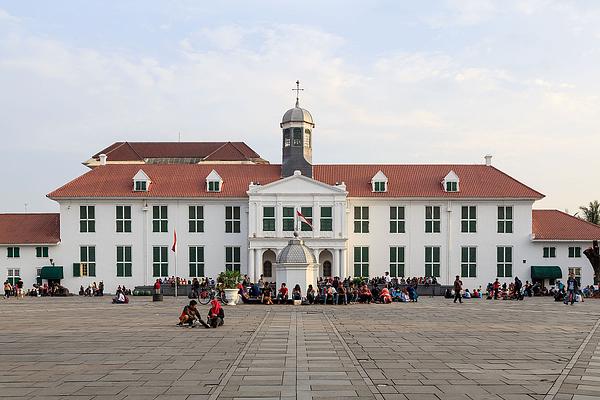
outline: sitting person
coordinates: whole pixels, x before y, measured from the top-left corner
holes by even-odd
[[[208,313],[207,320],[208,325],[213,328],[217,328],[218,326],[222,326],[224,323],[224,311],[220,303],[216,298],[211,301],[211,307]]]
[[[392,297],[387,287],[384,287],[381,291],[379,297],[380,302],[386,304],[388,304],[392,302]]]
[[[452,290],[449,288],[447,288],[445,292],[444,296],[446,299],[450,299],[453,298]]]
[[[465,290],[462,297],[465,299],[470,299],[471,297],[471,292],[470,294],[469,289],[465,289]]]
[[[126,304],[128,303],[128,299],[125,295],[122,290],[117,290],[116,296],[112,299],[112,303],[115,304]]]
[[[480,298],[481,296],[480,292],[476,289],[474,289],[472,294],[472,298]]]
[[[339,304],[341,300],[345,306],[346,305],[348,304],[346,289],[343,284],[341,284],[338,286],[337,293],[337,297],[336,304]]]
[[[250,299],[250,295],[242,283],[238,284],[238,294],[243,303],[248,303]]]
[[[301,289],[299,284],[296,284],[292,292],[292,300],[302,300]]]
[[[315,303],[316,298],[316,294],[315,290],[312,285],[313,284],[309,284],[307,291],[307,297],[306,297],[309,304],[311,304]]]
[[[195,300],[191,300],[188,305],[184,307],[182,312],[179,318],[178,326],[182,326],[187,323],[191,328],[194,324],[194,321],[197,321],[205,327],[208,328],[210,327],[202,320],[199,312],[196,307],[197,303]]]
[[[280,288],[278,292],[277,298],[278,304],[287,304],[288,298],[288,288],[287,288],[285,283],[282,283]]]
[[[365,285],[364,283],[359,292],[359,302],[364,303],[368,303],[369,305],[373,299],[372,293],[369,289],[366,284]]]
[[[262,299],[263,304],[270,305],[274,304],[273,303],[272,297],[271,294],[271,289],[270,285],[266,285],[263,290],[263,301]]]
[[[400,297],[400,301],[403,302],[409,302],[410,300],[410,296],[407,288],[404,288],[401,293]]]

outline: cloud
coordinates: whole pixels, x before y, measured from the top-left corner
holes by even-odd
[[[183,140],[243,140],[271,162],[280,161],[280,135],[278,123],[284,111],[295,103],[292,89],[297,78],[305,88],[300,103],[311,111],[316,121],[314,158],[316,162],[458,162],[482,162],[482,155],[491,152],[500,168],[549,195],[556,206],[575,208],[573,194],[569,192],[570,182],[584,171],[598,170],[598,161],[588,155],[588,149],[600,146],[599,118],[600,100],[593,82],[555,76],[542,70],[532,75],[503,64],[492,65],[446,51],[394,50],[359,61],[347,56],[348,39],[312,26],[275,24],[253,26],[225,25],[203,28],[178,39],[177,56],[164,62],[148,55],[77,46],[17,29],[0,38],[0,87],[11,96],[0,97],[2,135],[11,138],[1,147],[0,166],[19,177],[2,207],[18,210],[25,192],[31,209],[49,206],[32,198],[32,182],[40,182],[39,165],[45,165],[42,182],[35,187],[39,197],[84,171],[78,164],[109,143],[119,140],[176,140],[179,131]],[[476,9],[465,13],[464,21],[475,21],[494,11]],[[594,195],[591,189],[578,191],[578,196],[586,200]],[[37,162],[23,164],[23,157]]]

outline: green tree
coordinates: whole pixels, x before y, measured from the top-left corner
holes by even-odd
[[[596,225],[600,225],[600,203],[596,200],[589,203],[588,206],[581,206],[580,209],[583,213],[583,219]]]

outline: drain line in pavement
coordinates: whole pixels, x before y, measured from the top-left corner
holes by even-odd
[[[240,363],[247,353],[250,347],[254,341],[268,317],[269,317],[271,311],[269,309],[260,323],[254,332],[250,337],[248,341],[242,350],[229,368],[227,372],[213,393],[210,395],[209,400],[216,400],[220,394],[227,385],[231,377]]]
[[[327,320],[333,331],[336,335],[350,358],[357,369],[363,380],[372,393],[376,399],[383,400],[384,398],[383,396],[376,387],[360,363],[360,362],[353,353],[350,348],[341,335],[327,314],[323,313],[324,316]]]
[[[600,325],[600,319],[598,319],[594,326],[577,350],[567,365],[562,371],[557,379],[544,398],[544,400],[553,400],[564,381],[572,369],[582,353],[585,348]]]

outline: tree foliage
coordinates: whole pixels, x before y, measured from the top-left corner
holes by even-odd
[[[587,221],[595,224],[600,225],[600,203],[596,200],[591,202],[586,206],[581,206],[580,209],[583,214],[583,218]]]

